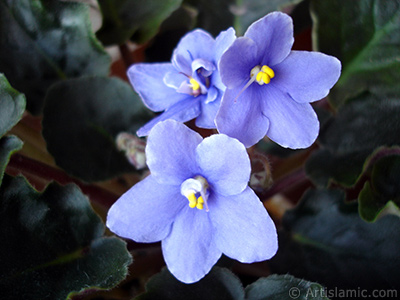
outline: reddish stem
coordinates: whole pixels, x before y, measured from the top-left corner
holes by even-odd
[[[134,59],[132,54],[127,45],[125,44],[123,44],[119,46],[119,48],[121,55],[123,61],[124,61],[126,68],[127,68],[133,64],[134,63]]]
[[[41,189],[49,182],[54,180],[63,185],[70,183],[73,183],[79,186],[83,193],[89,196],[92,201],[105,207],[108,208],[117,200],[119,196],[112,193],[97,186],[84,183],[67,175],[66,173],[60,170],[19,154],[14,154],[11,158],[9,164],[7,165],[6,172],[12,175],[22,174],[29,180],[43,186],[35,188]]]
[[[267,190],[260,195],[260,198],[264,201],[268,200],[270,198],[275,195],[284,191],[286,191],[290,188],[301,185],[308,182],[309,181],[307,177],[303,168],[301,168],[280,179],[275,182],[270,189]]]

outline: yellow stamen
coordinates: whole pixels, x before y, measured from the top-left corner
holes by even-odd
[[[204,204],[204,200],[201,195],[196,199],[195,193],[189,193],[187,197],[189,201],[189,207],[192,208],[196,207],[197,208],[201,210],[203,209]]]
[[[268,78],[274,78],[275,76],[275,74],[273,70],[269,67],[265,65],[261,68],[261,71],[265,73],[270,77]]]
[[[260,66],[256,66],[251,70],[250,75],[252,78],[255,74],[256,75],[255,82],[256,80],[259,85],[267,84],[270,83],[271,79],[275,77],[275,73],[274,72],[269,66],[265,65],[263,65],[260,69]]]
[[[189,201],[189,207],[193,208],[196,207],[197,203],[197,201],[196,197],[194,193],[190,193],[187,197]]]
[[[200,86],[198,82],[193,78],[191,78],[190,81],[189,81],[194,92],[195,91],[200,90]]]

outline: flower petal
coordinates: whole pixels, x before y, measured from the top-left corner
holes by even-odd
[[[135,185],[118,199],[110,209],[107,216],[107,227],[116,234],[122,237],[131,239],[137,242],[141,242],[146,243],[159,241],[163,239],[170,233],[171,225],[179,211],[187,204],[187,200],[181,195],[179,186],[165,185],[157,183],[151,175]]]
[[[270,126],[267,133],[268,137],[283,147],[294,149],[305,148],[309,147],[317,138],[319,131],[319,122],[317,116],[310,103],[298,103],[287,94],[282,92],[271,85],[264,88],[265,92],[264,103],[265,107],[263,111],[265,116],[270,120]]]
[[[201,112],[199,116],[197,117],[195,122],[196,126],[200,128],[215,129],[216,127],[215,122],[215,118],[221,103],[221,96],[218,94],[220,93],[215,87],[211,87],[208,91],[207,97],[206,101],[201,101]],[[212,99],[214,95],[215,97],[216,98],[207,103],[207,100]],[[217,95],[213,94],[217,92]]]
[[[195,159],[195,153],[197,145],[203,140],[200,135],[183,124],[172,120],[166,120],[156,125],[151,131],[148,137],[146,149],[146,154],[147,164],[153,176],[159,183],[180,185],[183,181],[198,174],[198,168]]]
[[[192,63],[192,77],[194,78],[198,78],[198,74],[202,75],[203,77],[207,77],[211,75],[216,68],[216,66],[211,62],[210,61],[199,58],[197,59],[195,59]]]
[[[241,87],[234,89],[227,89],[223,97],[219,111],[216,117],[216,123],[218,131],[232,137],[236,138],[247,147],[254,145],[264,137],[269,127],[269,120],[263,115],[261,102],[262,98],[259,85],[252,83],[238,98],[238,96],[241,91]]]
[[[182,100],[187,96],[177,93],[175,89],[167,86],[163,80],[165,75],[170,72],[176,72],[171,63],[145,63],[141,64],[134,64],[128,71],[128,76],[131,83],[136,91],[140,96],[147,107],[153,111],[162,111]]]
[[[188,33],[181,39],[173,53],[172,62],[175,67],[187,75],[191,75],[191,65],[192,61],[198,58],[201,58],[212,62],[214,57],[214,53],[215,41],[211,35],[205,31],[200,29],[196,29]]]
[[[218,65],[218,63],[222,55],[232,44],[236,38],[235,29],[231,27],[225,31],[220,32],[220,34],[216,37],[215,50],[215,61]]]
[[[202,171],[202,174],[207,180],[210,185],[210,190],[225,195],[235,195],[241,193],[247,186],[250,176],[251,169],[250,160],[245,147],[236,139],[227,136],[223,134],[218,134],[205,138],[198,146],[196,150],[196,159],[198,164]]]
[[[278,248],[277,234],[275,226],[259,199],[248,186],[241,194],[229,197],[218,195],[213,199],[209,199],[209,213],[211,221],[215,230],[215,240],[218,248],[226,255],[241,262],[249,263],[266,260],[274,256]]]
[[[162,250],[166,264],[170,272],[179,280],[185,283],[190,283],[197,282],[208,273],[221,256],[221,251],[217,249],[214,240],[214,230],[209,219],[209,215],[206,211],[201,211],[195,208],[193,209],[186,206],[176,218],[169,236],[162,241]]]
[[[250,75],[251,69],[260,63],[257,56],[257,46],[254,41],[248,38],[244,37],[240,37],[233,42],[232,46],[228,48],[222,56],[218,67],[220,71],[221,80],[227,88],[234,88],[240,86],[244,86],[246,82],[250,80]]]
[[[155,125],[162,121],[170,119],[181,122],[186,122],[195,118],[200,114],[201,104],[201,97],[195,98],[190,95],[186,95],[186,99],[182,101],[177,103],[168,109],[163,113],[153,119],[147,123],[136,132],[139,137],[147,136]]]
[[[257,63],[264,65],[273,66],[283,61],[289,54],[294,42],[293,33],[293,23],[291,17],[286,14],[279,12],[273,12],[269,14],[250,25],[244,36],[253,40],[258,47],[258,56],[261,60]]]
[[[176,90],[181,86],[183,82],[189,82],[189,81],[188,77],[183,74],[178,72],[175,70],[171,72],[167,72],[164,77],[163,80],[165,84],[166,85]]]
[[[273,79],[273,85],[277,87],[283,92],[288,92],[293,99],[300,103],[307,103],[321,99],[327,95],[329,91],[337,81],[340,75],[341,69],[341,64],[339,60],[332,56],[326,55],[322,53],[302,51],[292,51],[288,57],[281,63],[275,66],[274,70],[276,75]]]

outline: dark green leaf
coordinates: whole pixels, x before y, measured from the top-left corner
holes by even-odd
[[[92,32],[87,5],[80,3],[62,1],[0,0],[0,70],[5,73],[12,85],[17,89],[25,94],[27,98],[27,109],[31,112],[37,114],[42,110],[44,96],[48,87],[59,80],[87,75],[107,75],[109,71],[110,59]]]
[[[379,215],[385,211],[386,212],[394,213],[400,215],[399,207],[400,205],[400,150],[399,146],[394,148],[383,148],[373,154],[367,163],[366,169],[363,175],[365,177],[369,177],[369,181],[365,183],[363,188],[359,195],[359,208],[360,216],[365,220],[371,222],[375,221]]]
[[[374,223],[367,223],[359,217],[357,203],[344,204],[344,193],[334,190],[311,190],[306,193],[295,209],[287,212],[283,219],[283,229],[279,234],[279,249],[277,255],[271,260],[272,270],[277,273],[284,274],[288,273],[300,278],[312,281],[316,281],[330,289],[335,287],[345,289],[400,289],[400,261],[398,257],[398,250],[400,246],[400,236],[398,232],[400,220],[397,216],[389,215],[381,218]]]
[[[135,298],[135,300],[185,300],[189,299],[194,300],[201,300],[205,299],[210,300],[244,300],[244,291],[239,279],[228,270],[218,267],[214,267],[208,275],[198,282],[193,284],[186,284],[179,281],[165,268],[158,274],[152,277],[147,284],[145,293]]]
[[[23,143],[18,137],[14,136],[5,136],[7,137],[0,138],[0,187],[1,185],[5,169],[9,161],[11,155],[15,152],[21,149],[23,145]]]
[[[362,96],[350,102],[339,110],[338,114],[325,124],[321,129],[319,140],[324,148],[314,153],[307,162],[306,166],[306,170],[316,184],[321,185],[327,185],[330,179],[345,185],[350,186],[354,184],[361,172],[365,159],[377,148],[384,145],[387,146],[400,145],[400,120],[398,117],[400,113],[400,99],[396,98],[380,98],[370,95],[362,95]]]
[[[119,44],[123,44],[133,36],[133,41],[140,43],[144,43],[156,34],[162,22],[174,11],[180,6],[182,0],[98,0],[103,17],[103,24],[101,28],[97,33],[98,38],[106,45]]]
[[[5,175],[0,191],[0,225],[2,229],[0,233],[0,260],[2,264],[2,271],[0,275],[0,287],[3,299],[46,300],[66,299],[69,294],[93,288],[109,289],[124,279],[127,273],[127,267],[132,260],[123,241],[114,237],[103,237],[104,226],[99,218],[92,209],[88,200],[75,185],[69,185],[62,187],[54,183],[50,184],[43,193],[39,193],[32,188],[23,177],[13,178]]]
[[[246,300],[270,300],[293,299],[304,300],[308,299],[323,300],[329,300],[325,296],[327,293],[322,286],[317,283],[311,282],[288,275],[272,275],[265,278],[261,278],[252,284],[246,287]]]
[[[189,31],[193,29],[195,24],[196,14],[195,10],[187,6],[182,6],[176,10],[164,21],[160,27],[160,30],[148,45],[146,45],[145,53],[146,59],[145,57],[146,62],[157,62],[170,61],[174,50],[182,37]]]
[[[375,94],[396,97],[400,95],[400,71],[399,49],[400,45],[400,0],[361,0],[357,1],[339,0],[322,1],[318,0],[312,0],[311,5],[315,25],[314,29],[315,43],[316,50],[335,56],[341,60],[343,68],[341,77],[331,92],[330,97],[331,102],[335,107],[345,103],[348,99],[368,90]]]
[[[55,85],[49,90],[46,99],[43,121],[43,135],[47,143],[48,150],[54,157],[57,164],[70,174],[86,181],[95,181],[107,179],[129,171],[134,171],[133,167],[129,164],[123,153],[118,151],[115,144],[115,138],[121,131],[134,133],[144,122],[144,108],[140,99],[133,91],[130,85],[116,78],[95,77],[66,80]]]
[[[231,10],[235,17],[235,27],[238,35],[242,35],[251,24],[252,23],[262,17],[271,12],[280,10],[287,6],[293,4],[297,4],[303,0],[267,0],[269,1],[261,0],[237,0],[236,3],[238,4],[231,6]]]
[[[235,4],[235,0],[188,0],[185,2],[197,10],[197,22],[196,26],[203,29],[207,31],[215,37],[222,31],[225,30],[234,25],[234,16],[231,11]]]
[[[25,96],[12,88],[4,75],[0,73],[0,138],[15,125],[16,125],[21,118],[25,110],[26,103]]]

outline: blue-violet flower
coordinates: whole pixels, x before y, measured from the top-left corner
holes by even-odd
[[[294,40],[292,19],[286,14],[278,12],[273,12],[250,25],[243,37],[237,38],[222,56],[219,65],[222,82],[226,85],[226,89],[216,121],[218,131],[238,139],[247,147],[254,145],[266,135],[281,146],[295,149],[308,147],[314,142],[318,135],[319,129],[319,122],[310,102],[321,99],[327,95],[340,76],[341,64],[339,60],[331,56],[316,52],[300,51],[291,51]]]
[[[245,263],[260,261],[271,258],[277,251],[277,236],[275,226],[258,197],[248,185],[250,174],[250,161],[245,147],[237,140],[222,134],[216,134],[204,139],[198,134],[181,123],[168,119],[156,125],[149,134],[146,149],[147,161],[151,174],[129,190],[110,208],[107,218],[107,227],[118,235],[139,242],[151,243],[162,240],[162,251],[167,267],[176,278],[186,283],[196,282],[206,275],[222,254]]]
[[[221,56],[236,38],[234,29],[230,28],[226,31],[220,33],[215,40],[211,35],[201,29],[197,29],[185,35],[178,44],[174,52],[170,63],[146,63],[134,64],[128,71],[128,77],[134,88],[141,97],[144,103],[150,110],[163,113],[155,118],[138,130],[138,136],[146,136],[154,125],[163,120],[172,119],[183,122],[196,118],[196,126],[203,128],[216,128],[214,120],[220,106],[221,100],[225,87],[222,83],[217,66]]]

